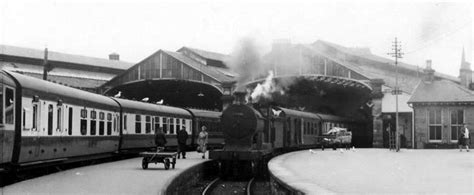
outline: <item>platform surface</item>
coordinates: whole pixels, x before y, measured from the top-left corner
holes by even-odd
[[[456,150],[402,150],[398,153],[384,149],[357,149],[353,151],[315,150],[311,151],[307,150],[289,153],[276,157],[269,162],[269,168],[273,175],[287,184],[308,194],[328,194],[332,193],[339,194],[423,194],[474,194],[474,150],[469,152]]]
[[[187,152],[186,159],[177,159],[176,169],[165,170],[163,163],[154,164],[150,163],[148,169],[143,170],[141,166],[143,157],[136,158],[113,162],[84,167],[68,170],[53,174],[17,183],[0,189],[0,194],[8,195],[13,194],[155,194],[160,194],[162,190],[168,183],[182,172],[188,168],[208,160],[201,158],[202,154],[194,152]]]

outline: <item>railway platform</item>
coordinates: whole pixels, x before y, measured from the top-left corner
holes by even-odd
[[[6,195],[15,194],[162,194],[168,184],[181,173],[191,167],[208,161],[208,159],[201,159],[202,155],[195,152],[187,152],[187,159],[177,159],[176,168],[174,169],[165,170],[163,163],[155,164],[151,162],[146,170],[142,169],[142,157],[140,157],[113,162],[72,169],[24,181],[0,188],[0,194]]]
[[[355,150],[324,150],[307,150],[289,153],[276,157],[270,161],[268,167],[272,176],[284,186],[289,186],[292,190],[309,194],[428,194],[474,194],[474,152],[459,151],[455,149],[435,150],[402,150],[398,153],[384,149],[357,149]]]

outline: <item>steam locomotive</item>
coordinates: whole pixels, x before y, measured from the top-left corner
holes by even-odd
[[[197,135],[200,127],[204,125],[208,127],[210,136],[210,144],[220,145],[223,140],[219,130],[220,112],[192,109],[186,109],[104,96],[37,79],[20,74],[3,70],[0,74],[0,173],[7,173],[18,170],[49,165],[55,165],[101,158],[126,153],[137,153],[155,147],[154,139],[155,129],[163,128],[170,146],[177,146],[176,133],[180,128],[185,128],[191,138],[191,145],[196,144]]]
[[[265,170],[266,162],[272,157],[278,154],[290,151],[311,148],[320,147],[325,143],[323,134],[334,127],[338,127],[356,130],[364,125],[347,118],[332,115],[300,111],[276,106],[262,106],[258,107],[254,105],[244,103],[245,92],[234,92],[236,100],[223,111],[221,118],[222,130],[225,141],[224,149],[218,150],[210,151],[209,158],[219,161],[222,175],[229,175],[233,176],[241,174],[243,172],[247,172],[257,176],[261,170]]]

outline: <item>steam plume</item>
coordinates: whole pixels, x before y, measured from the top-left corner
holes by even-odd
[[[233,69],[239,76],[237,80],[237,89],[243,88],[244,83],[251,81],[260,74],[262,70],[261,63],[261,54],[254,39],[249,37],[245,37],[239,41],[239,43],[234,50],[231,55],[231,59],[228,63],[231,69]]]

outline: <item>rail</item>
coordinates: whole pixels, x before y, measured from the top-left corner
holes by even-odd
[[[216,178],[208,184],[204,190],[203,189],[202,195],[221,194],[242,194],[251,195],[252,193],[252,188],[255,178],[253,178],[247,181],[227,181],[223,180],[220,178]]]

